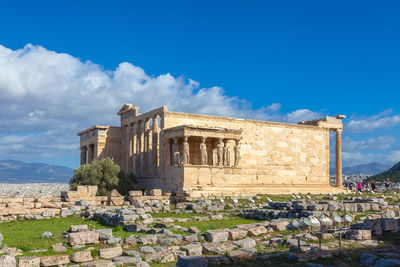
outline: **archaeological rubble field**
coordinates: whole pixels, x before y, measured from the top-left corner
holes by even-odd
[[[213,198],[174,203],[155,189],[148,195],[142,195],[141,191],[131,191],[128,196],[121,196],[115,190],[108,196],[96,196],[96,187],[80,186],[77,191],[63,192],[60,197],[46,196],[35,198],[0,198],[0,211],[1,255],[0,266],[117,266],[229,266],[268,266],[273,264],[307,266],[397,266],[400,262],[400,218],[400,197],[395,193],[365,194],[264,195],[248,198]]]

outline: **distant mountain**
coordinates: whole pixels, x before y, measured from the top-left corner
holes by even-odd
[[[68,183],[70,179],[74,174],[74,170],[70,168],[61,166],[50,165],[42,163],[27,163],[19,161],[11,160],[0,160],[0,183]]]
[[[394,183],[400,182],[400,162],[399,162],[394,165],[388,170],[373,176],[368,178],[368,180],[383,181],[387,179],[390,179],[391,182]]]
[[[350,167],[346,167],[342,169],[342,173],[345,175],[353,175],[364,174],[373,175],[378,174],[389,169],[390,165],[381,164],[381,163],[374,162],[372,163],[365,164],[361,165],[358,165]],[[336,171],[334,167],[330,169],[330,175],[334,175]]]

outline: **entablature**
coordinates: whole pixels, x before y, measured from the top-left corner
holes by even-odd
[[[242,139],[242,135],[243,129],[232,129],[213,127],[205,127],[189,125],[182,125],[173,127],[163,130],[164,136],[167,139],[182,137],[194,137],[192,136],[208,138],[225,139],[239,140]]]

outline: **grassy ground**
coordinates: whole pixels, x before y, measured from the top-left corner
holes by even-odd
[[[53,244],[61,242],[62,243],[66,243],[66,239],[62,235],[63,232],[68,230],[71,225],[87,224],[90,229],[111,228],[113,231],[113,235],[119,237],[125,237],[130,236],[131,233],[124,232],[121,226],[115,227],[104,226],[97,222],[74,216],[75,217],[60,218],[41,220],[26,220],[9,222],[0,224],[0,232],[4,236],[3,244],[7,244],[8,247],[15,247],[21,249],[25,252],[40,249],[50,249]],[[41,238],[42,234],[47,231],[53,233],[53,237],[46,239]]]

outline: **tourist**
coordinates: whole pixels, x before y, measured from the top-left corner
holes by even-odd
[[[365,185],[365,191],[368,192],[370,191],[370,186],[369,182],[366,182]]]
[[[359,181],[358,186],[358,191],[361,192],[362,192],[363,186],[362,181]]]
[[[376,190],[376,185],[374,179],[371,183],[371,188],[372,192],[375,192]]]
[[[384,184],[385,188],[385,191],[386,193],[389,192],[390,182],[389,178],[388,180],[387,178]]]
[[[349,190],[352,191],[353,189],[353,185],[354,187],[353,182],[350,182],[349,185]]]
[[[344,183],[344,187],[345,187],[347,193],[349,185],[347,179]]]

